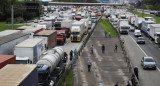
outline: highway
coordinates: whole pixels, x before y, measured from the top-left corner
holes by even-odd
[[[159,80],[160,74],[160,73],[159,69],[155,70],[144,70],[141,65],[141,61],[142,57],[147,56],[152,56],[156,59],[157,63],[160,61],[160,60],[157,60],[159,52],[158,53],[159,50],[158,49],[156,46],[157,45],[155,45],[148,40],[146,38],[146,45],[140,45],[140,46],[136,43],[136,39],[133,34],[133,33],[128,34],[130,35],[120,35],[122,36],[120,37],[125,39],[125,48],[129,57],[130,60],[133,66],[137,66],[139,70],[140,85],[143,86],[159,86],[160,84]],[[159,68],[159,63],[158,66]],[[158,50],[157,52],[156,50],[157,50]]]

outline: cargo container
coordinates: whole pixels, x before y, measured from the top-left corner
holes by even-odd
[[[18,44],[14,47],[14,55],[18,56],[16,58],[16,63],[19,64],[23,64],[29,62],[29,64],[32,63],[36,63],[39,59],[42,54],[45,50],[45,42],[43,38],[32,38],[28,39]],[[21,58],[26,58],[29,57],[29,58],[28,60],[18,59]]]
[[[0,32],[0,37],[8,35],[17,33],[21,33],[21,31],[17,30],[7,30]]]
[[[0,69],[7,65],[8,64],[16,64],[16,55],[0,55]]]
[[[19,27],[15,30],[22,30],[20,31],[30,28],[34,28],[31,26],[23,26]]]
[[[44,38],[45,40],[46,48],[49,49],[55,47],[57,44],[57,39],[56,41],[57,35],[57,31],[55,30],[46,30],[42,31],[34,35],[34,37],[40,38]]]
[[[3,86],[38,86],[38,79],[37,66],[36,64],[32,64],[28,65],[30,64],[25,65],[23,64],[24,65],[20,64],[11,64],[7,65],[0,70],[0,85]]]
[[[25,29],[21,32],[29,34],[35,34],[41,31],[43,31],[43,29],[39,27],[38,28],[36,27],[29,27]]]
[[[15,45],[23,41],[24,41],[24,40],[29,38],[29,35],[27,34],[25,34],[20,31],[17,32],[17,30],[15,31],[16,30],[12,30],[8,31],[4,31],[0,32],[0,35],[2,32],[3,36],[0,36],[0,54],[3,55],[13,55],[13,50]],[[11,33],[8,33],[9,32]]]
[[[38,23],[36,27],[39,28],[41,28],[45,30],[52,30],[53,28],[52,27],[52,23],[53,25],[52,21],[43,21],[39,23]]]
[[[155,43],[158,43],[157,39],[160,37],[160,24],[151,24],[150,26],[149,35],[152,39],[153,41],[154,39]]]

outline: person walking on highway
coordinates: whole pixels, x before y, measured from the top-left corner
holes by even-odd
[[[75,48],[74,52],[74,56],[78,55],[77,54],[77,50]]]
[[[118,45],[116,43],[115,46],[114,52],[117,52]]]
[[[130,82],[128,80],[127,85],[127,86],[131,86]]]
[[[71,49],[70,54],[70,61],[72,61],[73,55],[73,51]]]
[[[115,82],[117,83],[113,86],[118,86],[118,82]]]
[[[136,86],[136,83],[134,74],[132,74],[131,80],[132,86]]]
[[[138,79],[139,79],[138,72],[138,67],[136,65],[134,68],[134,72],[137,78]]]
[[[105,30],[105,38],[107,38],[107,32]]]
[[[105,47],[103,43],[101,49],[102,49],[102,53],[106,52],[105,51]]]
[[[110,35],[110,31],[108,34],[108,37],[112,37]]]
[[[90,49],[90,53],[93,54],[93,44]]]
[[[87,63],[88,67],[88,71],[89,73],[92,65],[92,64],[90,60],[89,59]]]

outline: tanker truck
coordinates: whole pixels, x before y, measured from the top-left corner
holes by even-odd
[[[48,85],[54,86],[62,76],[62,74],[63,74],[65,70],[66,62],[67,58],[64,57],[64,53],[63,49],[59,47],[56,47],[52,49],[47,51],[41,59],[37,62],[38,68],[39,85],[40,86],[50,86]]]

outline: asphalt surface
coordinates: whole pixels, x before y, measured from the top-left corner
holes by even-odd
[[[139,70],[139,76],[140,80],[139,81],[141,86],[159,86],[160,84],[159,80],[160,74],[159,70],[158,69],[156,70],[144,70],[141,65],[141,61],[142,57],[147,56],[152,53],[153,56],[155,52],[156,53],[158,52],[154,50],[155,46],[148,41],[146,41],[146,45],[140,45],[140,46],[136,43],[135,38],[134,38],[132,33],[131,32],[132,36],[128,35],[120,35],[122,36],[120,37],[125,39],[125,48],[127,52],[128,56],[129,57],[131,62],[134,65],[132,66],[137,66]],[[144,48],[141,48],[142,47]],[[148,52],[145,52],[146,51]]]
[[[78,60],[74,69],[75,73],[74,80],[74,86],[114,86],[115,82],[119,82],[119,86],[125,86],[127,82],[129,79],[129,74],[127,66],[124,60],[124,58],[122,50],[120,46],[118,37],[105,38],[104,35],[104,31],[98,24],[86,45],[82,52],[82,53]],[[89,59],[92,63],[92,65],[91,72],[88,72],[87,66],[87,62]],[[101,49],[101,45],[104,44],[106,48],[106,50],[104,54],[102,54]],[[114,52],[114,47],[116,43],[118,46],[118,51],[116,52]],[[93,43],[93,54],[90,53],[90,48]]]

